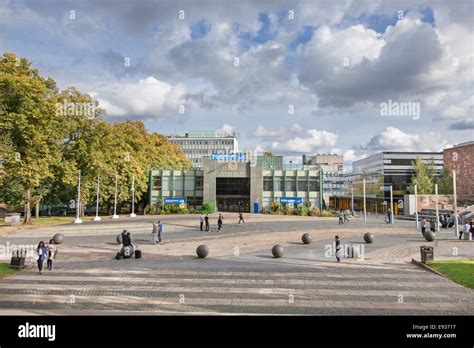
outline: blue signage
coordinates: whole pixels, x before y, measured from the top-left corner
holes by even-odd
[[[230,161],[246,161],[246,153],[242,153],[238,152],[240,153],[235,153],[223,154],[215,153],[211,155],[211,160]]]
[[[175,204],[173,205],[179,204],[177,205],[186,203],[186,198],[164,198],[164,205]]]
[[[281,204],[286,204],[290,203],[295,204],[301,204],[302,202],[302,198],[298,197],[282,197],[278,199]]]

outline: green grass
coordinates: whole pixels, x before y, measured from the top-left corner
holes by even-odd
[[[428,262],[428,266],[434,269],[443,274],[447,277],[453,281],[466,287],[474,289],[474,259],[470,259],[448,260]]]
[[[18,273],[18,270],[9,268],[9,264],[5,263],[0,263],[0,278],[6,277],[15,274],[17,271]]]
[[[40,217],[39,219],[33,218],[32,219],[32,225],[49,226],[72,223],[75,219],[76,218],[72,216],[62,217],[55,216],[53,217]],[[89,216],[85,216],[80,218],[84,221],[90,221],[94,218]],[[3,219],[0,221],[0,225],[4,225],[6,226]],[[21,223],[22,225],[24,219],[22,217],[21,219]]]

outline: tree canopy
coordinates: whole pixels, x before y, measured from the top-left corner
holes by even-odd
[[[137,200],[147,189],[149,170],[154,167],[173,167],[177,169],[189,168],[191,164],[179,147],[168,142],[166,137],[157,133],[148,133],[142,121],[130,121],[108,123],[105,119],[106,113],[92,97],[79,91],[73,87],[69,87],[62,91],[57,88],[55,81],[50,78],[44,79],[27,59],[18,57],[12,53],[7,52],[0,59],[0,158],[2,162],[0,169],[0,200],[10,205],[17,206],[22,205],[25,213],[25,223],[31,223],[31,204],[42,202],[50,204],[67,204],[76,198],[76,189],[79,169],[81,173],[81,204],[89,203],[95,196],[97,175],[101,177],[101,201],[108,204],[113,200],[116,175],[119,182],[118,201],[126,201],[131,199],[131,184],[134,177]]]

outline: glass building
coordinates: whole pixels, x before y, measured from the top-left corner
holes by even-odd
[[[200,208],[203,202],[213,203],[219,211],[242,212],[260,212],[269,208],[272,202],[279,202],[283,204],[305,204],[309,202],[315,207],[323,207],[323,170],[318,166],[298,166],[292,165],[290,170],[284,165],[282,156],[244,156],[234,160],[224,156],[203,157],[203,167],[190,170],[177,170],[162,168],[153,169],[150,174],[149,195],[149,200],[153,206],[161,199],[164,203],[172,198],[178,198],[187,203],[189,208]]]

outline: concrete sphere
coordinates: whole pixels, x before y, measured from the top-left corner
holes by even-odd
[[[55,235],[54,236],[53,238],[54,244],[62,244],[64,240],[64,235],[60,233],[59,233]]]
[[[312,242],[312,238],[310,234],[308,233],[306,233],[302,235],[302,242],[305,244],[310,244]]]
[[[430,241],[434,241],[436,237],[435,233],[434,233],[431,231],[426,231],[424,235],[424,236],[426,240],[432,242]]]
[[[203,258],[207,257],[209,253],[209,249],[207,245],[199,245],[196,250],[196,253],[199,258]]]
[[[122,234],[118,234],[116,238],[117,245],[118,243],[119,245],[122,244],[123,240],[122,239]]]
[[[134,250],[132,246],[123,246],[121,250],[121,254],[123,258],[127,259],[132,257],[134,253]]]
[[[370,244],[374,242],[374,235],[372,233],[368,232],[364,234],[364,238],[363,236],[365,242]]]
[[[274,245],[272,249],[272,253],[274,257],[275,258],[279,258],[283,257],[284,253],[284,250],[282,246],[280,245]]]

